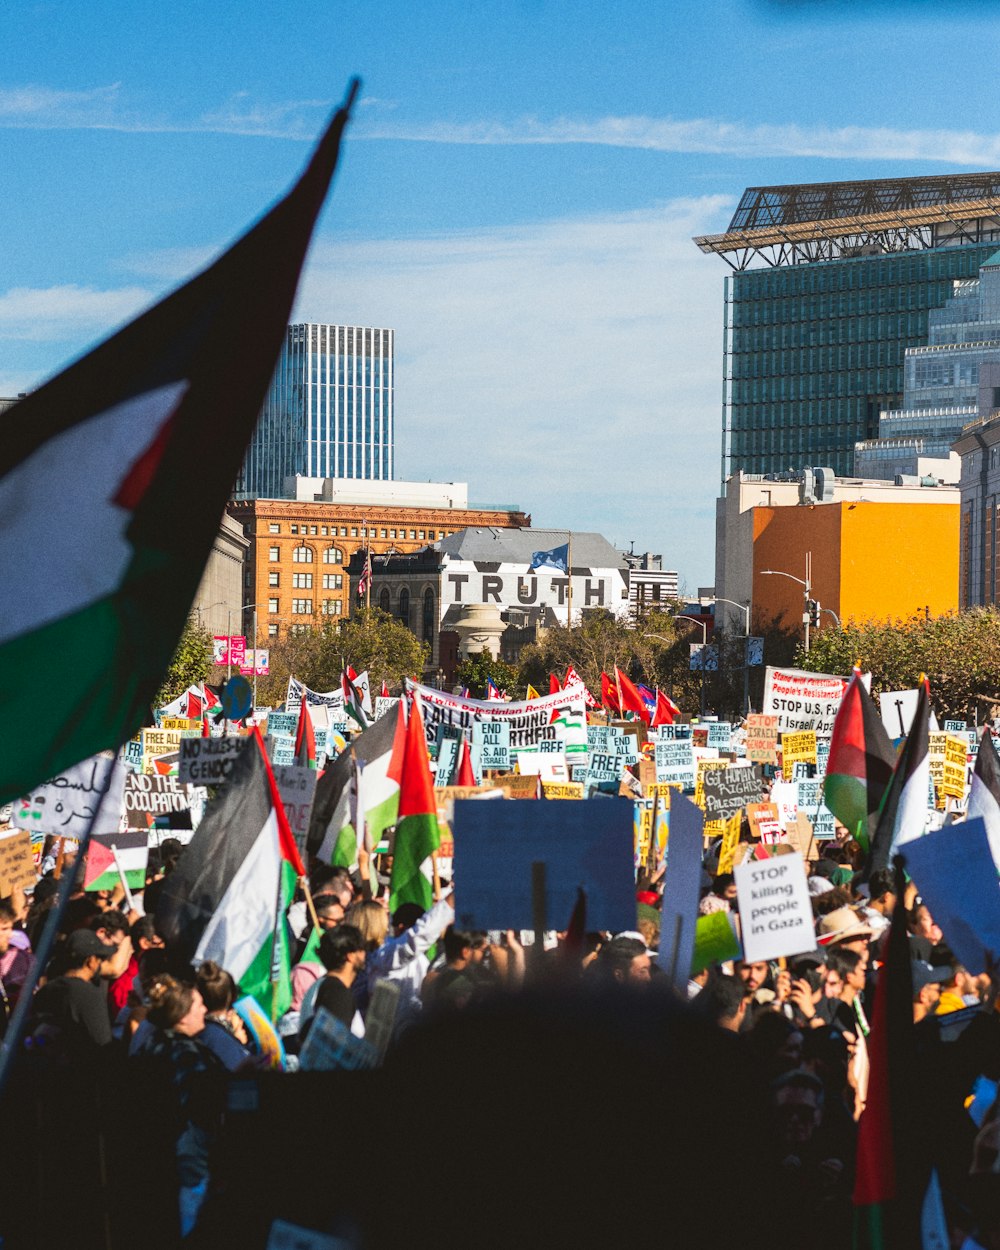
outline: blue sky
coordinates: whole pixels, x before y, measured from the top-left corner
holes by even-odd
[[[540,524],[598,530],[619,544],[661,552],[691,590],[713,580],[714,506],[719,476],[724,261],[698,253],[690,236],[723,230],[744,186],[1000,168],[994,84],[981,63],[999,33],[993,6],[944,4],[690,2],[385,0],[376,6],[303,0],[293,5],[173,4],[9,0],[0,13],[0,153],[0,396],[27,390],[181,280],[235,237],[290,183],[352,73],[364,84],[338,177],[304,276],[295,316],[396,328],[397,476],[469,481],[472,500],[520,504]]]

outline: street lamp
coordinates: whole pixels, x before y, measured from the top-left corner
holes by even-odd
[[[749,698],[749,642],[750,604],[743,604],[721,596],[713,596],[712,603],[725,603],[735,607],[744,612],[744,632],[745,642],[744,646],[743,681],[743,695],[744,713],[749,714],[750,707]]]
[[[804,587],[804,609],[802,618],[804,626],[804,644],[805,652],[808,653],[810,648],[810,616],[809,605],[811,598],[811,551],[806,553],[805,560],[805,568],[806,576],[804,580],[784,571],[774,570],[761,570],[761,575],[776,575],[785,577]]]
[[[235,611],[240,613],[253,607],[253,649],[254,653],[253,674],[253,705],[256,709],[257,681],[257,613],[256,609],[259,601],[251,603],[243,604]],[[227,630],[228,634],[227,657],[227,681],[231,676],[231,620],[233,609],[229,608],[227,612]]]

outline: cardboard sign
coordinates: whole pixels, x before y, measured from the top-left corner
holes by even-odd
[[[185,739],[181,742],[178,775],[179,781],[197,785],[218,785],[224,783],[248,740],[244,737],[225,737],[221,738],[197,738]]]
[[[742,826],[742,812],[738,811],[732,815],[726,823],[719,855],[718,874],[733,872],[734,858],[739,839]]]
[[[443,724],[457,726],[470,737],[475,720],[504,720],[510,728],[510,749],[515,752],[523,748],[536,747],[540,741],[559,737],[558,731],[552,723],[552,713],[567,709],[580,713],[584,708],[582,694],[565,691],[529,701],[503,702],[467,699],[407,680],[407,689],[418,694],[428,743],[435,741],[437,726]]]
[[[569,782],[559,782],[542,780],[543,797],[547,799],[564,800],[579,800],[584,798],[584,787],[581,783]]]
[[[30,794],[13,803],[12,824],[32,832],[56,834],[79,839],[89,832],[96,833],[115,832],[119,829],[126,772],[123,760],[100,754],[78,764],[33,789]]]
[[[759,802],[762,791],[762,784],[757,766],[745,767],[728,767],[706,771],[703,778],[704,808],[707,820],[725,820],[742,809],[748,803]]]
[[[771,802],[749,803],[746,808],[747,817],[751,835],[754,839],[764,842],[775,842],[779,840],[782,832],[782,828],[778,806]]]
[[[705,800],[704,780],[707,773],[711,771],[720,771],[728,768],[728,762],[715,759],[698,759],[696,769],[696,776],[694,796],[694,802],[700,807],[704,808]]]
[[[290,738],[294,741],[297,732],[299,716],[297,712],[277,712],[273,711],[268,714],[266,725],[266,731],[269,736]]]
[[[176,777],[130,773],[126,776],[123,799],[124,811],[128,828],[145,830],[151,826],[156,817],[188,810],[190,806],[190,796],[188,787],[180,783]]]
[[[776,764],[777,760],[778,719],[777,715],[766,715],[752,712],[747,718],[746,733],[746,755],[753,763]]]
[[[375,720],[379,719],[390,712],[393,712],[400,702],[400,698],[380,695],[376,697],[374,707],[374,716]]]
[[[798,855],[784,855],[770,858],[763,862],[745,861],[734,868],[737,890],[745,959],[750,962],[765,961],[815,950],[816,938],[804,863]]]
[[[539,779],[532,775],[509,774],[500,779],[485,783],[497,788],[505,790],[511,799],[536,799],[538,795]]]
[[[545,864],[545,926],[562,930],[570,921],[580,888],[586,893],[587,926],[618,932],[635,925],[632,819],[632,804],[619,800],[552,805],[543,802],[531,805],[457,800],[455,804],[455,919],[458,926],[469,929],[534,929],[535,919],[532,903],[533,863]]]
[[[833,724],[849,679],[827,674],[821,674],[795,669],[779,669],[768,666],[766,671],[762,713],[778,717],[778,727],[782,734],[810,730],[828,737],[832,732]]]
[[[886,691],[879,694],[879,704],[882,721],[890,739],[895,740],[908,735],[916,709],[919,695],[917,688],[912,690]]]
[[[817,741],[815,731],[804,731],[797,733],[783,733],[781,741],[783,768],[787,775],[788,765],[799,761],[814,765],[816,761],[816,745]]]
[[[696,920],[694,950],[691,967],[691,975],[694,976],[713,964],[723,963],[739,957],[741,950],[740,943],[736,933],[733,914],[727,911],[717,911],[705,916],[699,916]]]
[[[458,759],[460,741],[456,738],[449,735],[442,737],[439,742],[437,758],[434,765],[435,777],[434,784],[439,787],[450,784],[454,774]]]
[[[473,743],[479,744],[482,754],[482,769],[494,771],[510,771],[512,767],[511,752],[510,724],[504,721],[483,719],[473,722],[472,735]]]
[[[363,1070],[375,1067],[378,1060],[377,1050],[363,1038],[358,1038],[336,1017],[323,1006],[316,1011],[307,1037],[299,1056],[299,1068],[304,1071]]]
[[[318,776],[318,770],[305,766],[293,764],[289,765],[273,765],[273,772],[287,820],[301,854],[305,856],[306,840]]]
[[[728,722],[708,722],[707,728],[708,732],[706,746],[715,747],[723,752],[731,751],[732,725]]]
[[[30,889],[35,885],[37,877],[30,833],[26,831],[6,834],[0,838],[0,897],[9,897],[15,888]]]
[[[655,762],[656,778],[658,782],[674,782],[683,787],[693,788],[695,781],[695,768],[691,739],[673,740],[660,739],[655,744]]]

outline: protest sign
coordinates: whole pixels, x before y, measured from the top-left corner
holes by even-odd
[[[732,726],[729,722],[709,722],[707,726],[708,732],[706,746],[715,747],[723,752],[729,752],[731,748]]]
[[[142,745],[143,755],[155,757],[162,756],[179,750],[179,745],[183,735],[183,731],[178,729],[165,730],[148,728],[142,730]]]
[[[95,756],[76,765],[34,788],[30,794],[13,802],[12,822],[16,827],[35,832],[56,834],[79,839],[89,831],[94,833],[113,832],[119,830],[126,773],[124,762],[109,755]]]
[[[659,740],[686,739],[691,739],[693,736],[693,726],[689,723],[675,722],[675,723],[658,727]]]
[[[895,740],[908,735],[916,709],[919,693],[917,689],[910,690],[884,691],[878,695],[881,717],[889,738]]]
[[[696,921],[694,949],[690,973],[693,977],[711,965],[739,958],[741,950],[740,943],[735,930],[734,918],[729,911],[717,911],[705,916],[699,916]]]
[[[672,801],[670,816],[670,835],[662,905],[661,934],[658,959],[673,988],[685,996],[695,943],[695,929],[702,871],[703,813],[691,800],[678,794]]]
[[[632,805],[623,801],[519,804],[455,801],[455,923],[464,929],[533,929],[538,918],[533,905],[533,864],[544,864],[544,911],[546,926],[561,929],[569,923],[580,888],[586,893],[587,925],[616,932],[635,925]]]
[[[778,716],[766,715],[752,712],[747,718],[746,735],[746,756],[754,763],[776,764],[777,759]]]
[[[299,717],[297,712],[281,712],[273,711],[268,714],[266,725],[266,731],[269,736],[290,738],[294,740],[297,730]]]
[[[112,890],[120,883],[122,873],[130,891],[139,891],[143,889],[148,858],[149,840],[147,832],[143,830],[129,830],[112,833],[94,834],[89,845],[85,890],[91,892],[101,890]],[[96,863],[96,872],[90,869]]]
[[[636,869],[648,860],[652,835],[654,809],[656,816],[656,862],[662,861],[666,847],[669,831],[669,809],[655,797],[633,801],[633,828],[634,860]]]
[[[524,775],[509,773],[497,778],[484,781],[484,785],[505,791],[509,798],[525,800],[538,798],[540,781],[536,775]]]
[[[393,712],[400,702],[400,698],[380,695],[376,697],[374,705],[374,717],[376,721],[388,713]]]
[[[783,770],[787,778],[791,776],[788,766],[799,761],[814,765],[816,761],[816,749],[817,741],[815,731],[802,731],[795,733],[783,733],[781,743]]]
[[[943,724],[943,728],[946,733],[965,734],[967,730],[966,722],[961,720],[945,720]]]
[[[298,712],[305,698],[306,703],[315,728],[325,730],[329,724],[341,724],[346,722],[347,718],[343,691],[338,689],[326,692],[313,691],[297,679],[290,675],[286,694],[285,707],[286,712]]]
[[[189,788],[173,776],[156,774],[152,775],[129,773],[125,780],[123,803],[127,826],[132,829],[148,829],[156,818],[187,810],[190,806]]]
[[[143,760],[143,751],[141,733],[126,743],[123,750],[123,758],[126,766],[130,771],[138,772],[142,770]]]
[[[543,795],[546,799],[563,800],[578,800],[584,798],[584,788],[582,784],[575,782],[561,782],[542,780]]]
[[[814,923],[803,860],[796,854],[771,857],[764,862],[744,861],[733,868],[736,881],[745,960],[751,962],[764,961],[814,950],[816,943]]]
[[[745,804],[760,801],[762,786],[758,766],[716,768],[706,771],[702,780],[706,820],[725,820],[743,808]]]
[[[182,717],[162,717],[159,728],[164,731],[177,731],[201,734],[202,729],[202,722],[197,719]]]
[[[618,755],[604,751],[596,751],[592,749],[590,753],[586,782],[587,787],[603,784],[617,783],[625,766]]]
[[[299,1055],[299,1067],[304,1071],[362,1070],[376,1067],[378,1058],[375,1048],[363,1038],[356,1037],[342,1022],[323,1006],[316,1010],[308,1035]]]
[[[828,736],[832,733],[833,723],[849,679],[827,674],[813,673],[797,669],[780,669],[767,666],[761,712],[778,718],[778,728],[783,734],[809,730]]]
[[[37,876],[31,836],[27,831],[7,833],[0,837],[0,897],[8,898],[15,889],[29,889],[34,886]]]
[[[266,1059],[271,1070],[282,1070],[285,1065],[285,1051],[280,1038],[267,1015],[263,1012],[256,999],[248,995],[234,1001],[232,1009],[242,1020],[255,1042],[258,1053]]]
[[[746,805],[747,816],[750,832],[753,838],[766,843],[776,842],[780,839],[782,828],[779,810],[776,804],[772,802],[760,802]]]
[[[779,819],[783,827],[795,820],[798,809],[798,783],[791,781],[776,781],[771,786],[771,801],[777,805]]]
[[[306,841],[314,796],[319,774],[316,769],[298,764],[273,765],[273,772],[286,817],[301,854],[305,856]]]
[[[510,729],[510,750],[516,752],[522,748],[536,747],[542,741],[560,737],[558,727],[551,723],[553,712],[568,710],[583,713],[583,698],[571,690],[528,701],[512,702],[474,700],[453,695],[407,680],[407,689],[419,695],[425,730],[429,743],[435,742],[438,724],[454,725],[470,737],[475,720],[503,720]]]
[[[483,770],[500,771],[509,771],[512,767],[510,747],[510,725],[505,721],[483,719],[474,721],[472,729],[472,741],[481,747],[481,762]]]
[[[520,751],[517,755],[517,765],[520,775],[529,775],[553,781],[569,782],[569,774],[565,757],[561,752],[540,750],[534,751]]]
[[[696,775],[694,795],[694,801],[699,807],[704,808],[705,800],[704,780],[707,773],[713,771],[721,771],[728,768],[728,762],[716,759],[698,759],[696,766]]]
[[[735,851],[738,844],[742,825],[742,812],[737,810],[726,822],[719,854],[718,874],[733,872],[733,868]]]
[[[178,775],[179,781],[197,785],[217,785],[224,782],[241,752],[248,742],[247,737],[230,737],[220,738],[197,738],[185,739],[181,742]]]
[[[678,782],[682,787],[693,788],[695,781],[695,770],[691,739],[667,740],[660,739],[655,744],[655,765],[657,782]]]
[[[444,734],[439,741],[437,758],[435,762],[435,777],[434,784],[439,787],[449,785],[452,780],[457,763],[460,743],[460,739],[448,734]],[[448,728],[441,725],[441,729]]]

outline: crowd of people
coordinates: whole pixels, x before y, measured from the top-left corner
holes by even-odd
[[[857,849],[843,832],[808,869],[816,935],[815,949],[775,963],[734,961],[693,969],[683,1010],[708,1031],[729,1035],[766,1097],[768,1163],[783,1192],[782,1226],[811,1228],[808,1243],[776,1233],[775,1245],[847,1246],[850,1236],[858,1122],[870,1093],[873,1004],[888,926],[896,909],[905,909],[913,985],[912,1018],[936,1063],[971,1063],[967,1086],[1000,1076],[998,1059],[979,1060],[996,1049],[995,983],[986,975],[972,976],[959,964],[912,882],[899,894],[893,871],[875,871],[864,885],[856,877]],[[79,868],[68,856],[60,871],[74,879],[54,951],[40,977],[18,1054],[18,1079],[35,1080],[58,1068],[83,1071],[109,1064],[143,1064],[171,1087],[175,1118],[173,1133],[180,1234],[191,1234],[212,1194],[213,1158],[229,1079],[263,1073],[275,1060],[236,1005],[240,993],[229,971],[211,962],[181,967],[156,930],[156,897],[184,849],[168,840],[151,859],[145,888],[127,909],[122,890],[84,893]],[[386,980],[399,992],[389,1051],[425,1022],[470,1013],[539,984],[634,1003],[670,994],[658,958],[662,869],[638,880],[636,928],[615,934],[569,930],[548,935],[540,951],[531,934],[467,932],[456,926],[449,883],[428,911],[406,903],[390,915],[387,895],[345,868],[313,863],[307,888],[284,916],[294,956],[290,1008],[275,1024],[283,1046],[285,1071],[293,1070],[321,1010],[362,1039],[377,985]],[[947,1182],[944,1199],[949,1226],[986,1250],[1000,1244],[1000,1229],[976,1176],[994,1168],[999,1120],[991,1104],[977,1123],[966,1112],[942,1139],[951,1154],[937,1164]],[[0,903],[0,984],[5,1028],[28,976],[42,927],[56,903],[59,883],[50,868],[29,894],[19,891]],[[739,901],[732,873],[718,873],[711,845],[706,850],[699,913],[738,912]],[[942,1050],[950,1026],[957,1041]]]

